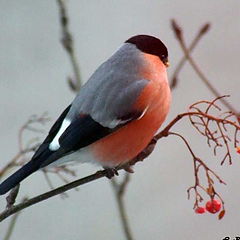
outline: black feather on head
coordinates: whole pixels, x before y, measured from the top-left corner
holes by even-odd
[[[166,66],[168,63],[168,51],[166,47],[161,40],[155,37],[147,35],[137,35],[128,39],[125,43],[129,43],[133,44],[140,50],[145,53],[154,55],[159,57]]]

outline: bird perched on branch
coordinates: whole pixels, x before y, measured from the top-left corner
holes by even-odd
[[[152,36],[144,35],[137,35],[129,39],[106,61],[101,65],[97,69],[86,83],[81,89],[73,101],[63,112],[49,131],[49,134],[37,150],[30,161],[0,184],[0,194],[4,194],[14,187],[24,179],[34,172],[42,168],[52,165],[58,165],[73,161],[81,162],[90,162],[97,163],[110,169],[128,162],[140,153],[148,144],[165,119],[168,112],[171,98],[166,69],[168,65],[168,52],[166,47],[159,39]]]

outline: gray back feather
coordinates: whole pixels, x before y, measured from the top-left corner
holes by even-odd
[[[90,114],[93,119],[106,127],[114,128],[119,122],[117,121],[120,117],[131,113],[133,105],[143,89],[147,84],[149,80],[141,79],[140,71],[144,66],[145,63],[140,51],[133,45],[126,42],[118,51],[98,68],[82,88],[74,100],[71,108],[66,118],[74,119],[79,114]]]

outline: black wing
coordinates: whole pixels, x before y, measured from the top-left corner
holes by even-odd
[[[134,112],[134,114],[121,117],[119,120],[123,120],[125,124],[121,124],[114,128],[105,127],[100,124],[93,119],[90,115],[86,115],[80,116],[72,122],[68,128],[64,132],[59,139],[60,148],[49,156],[41,165],[41,167],[45,167],[56,160],[64,156],[80,149],[87,146],[108,135],[114,132],[128,122],[137,119],[143,113],[138,112]],[[48,146],[49,148],[49,143]]]
[[[69,105],[63,112],[59,117],[50,130],[48,134],[48,135],[43,142],[39,147],[35,153],[32,158],[32,160],[38,160],[41,155],[44,154],[46,158],[47,156],[52,154],[52,150],[51,152],[48,148],[50,143],[51,143],[54,138],[58,132],[61,126],[64,119],[69,111],[71,107],[71,105]],[[46,153],[47,148],[48,150]]]

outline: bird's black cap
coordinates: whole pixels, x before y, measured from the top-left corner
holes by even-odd
[[[125,43],[129,43],[133,44],[140,50],[145,53],[154,55],[159,57],[166,66],[168,63],[168,51],[166,47],[161,40],[155,37],[147,35],[137,35],[128,39]]]

